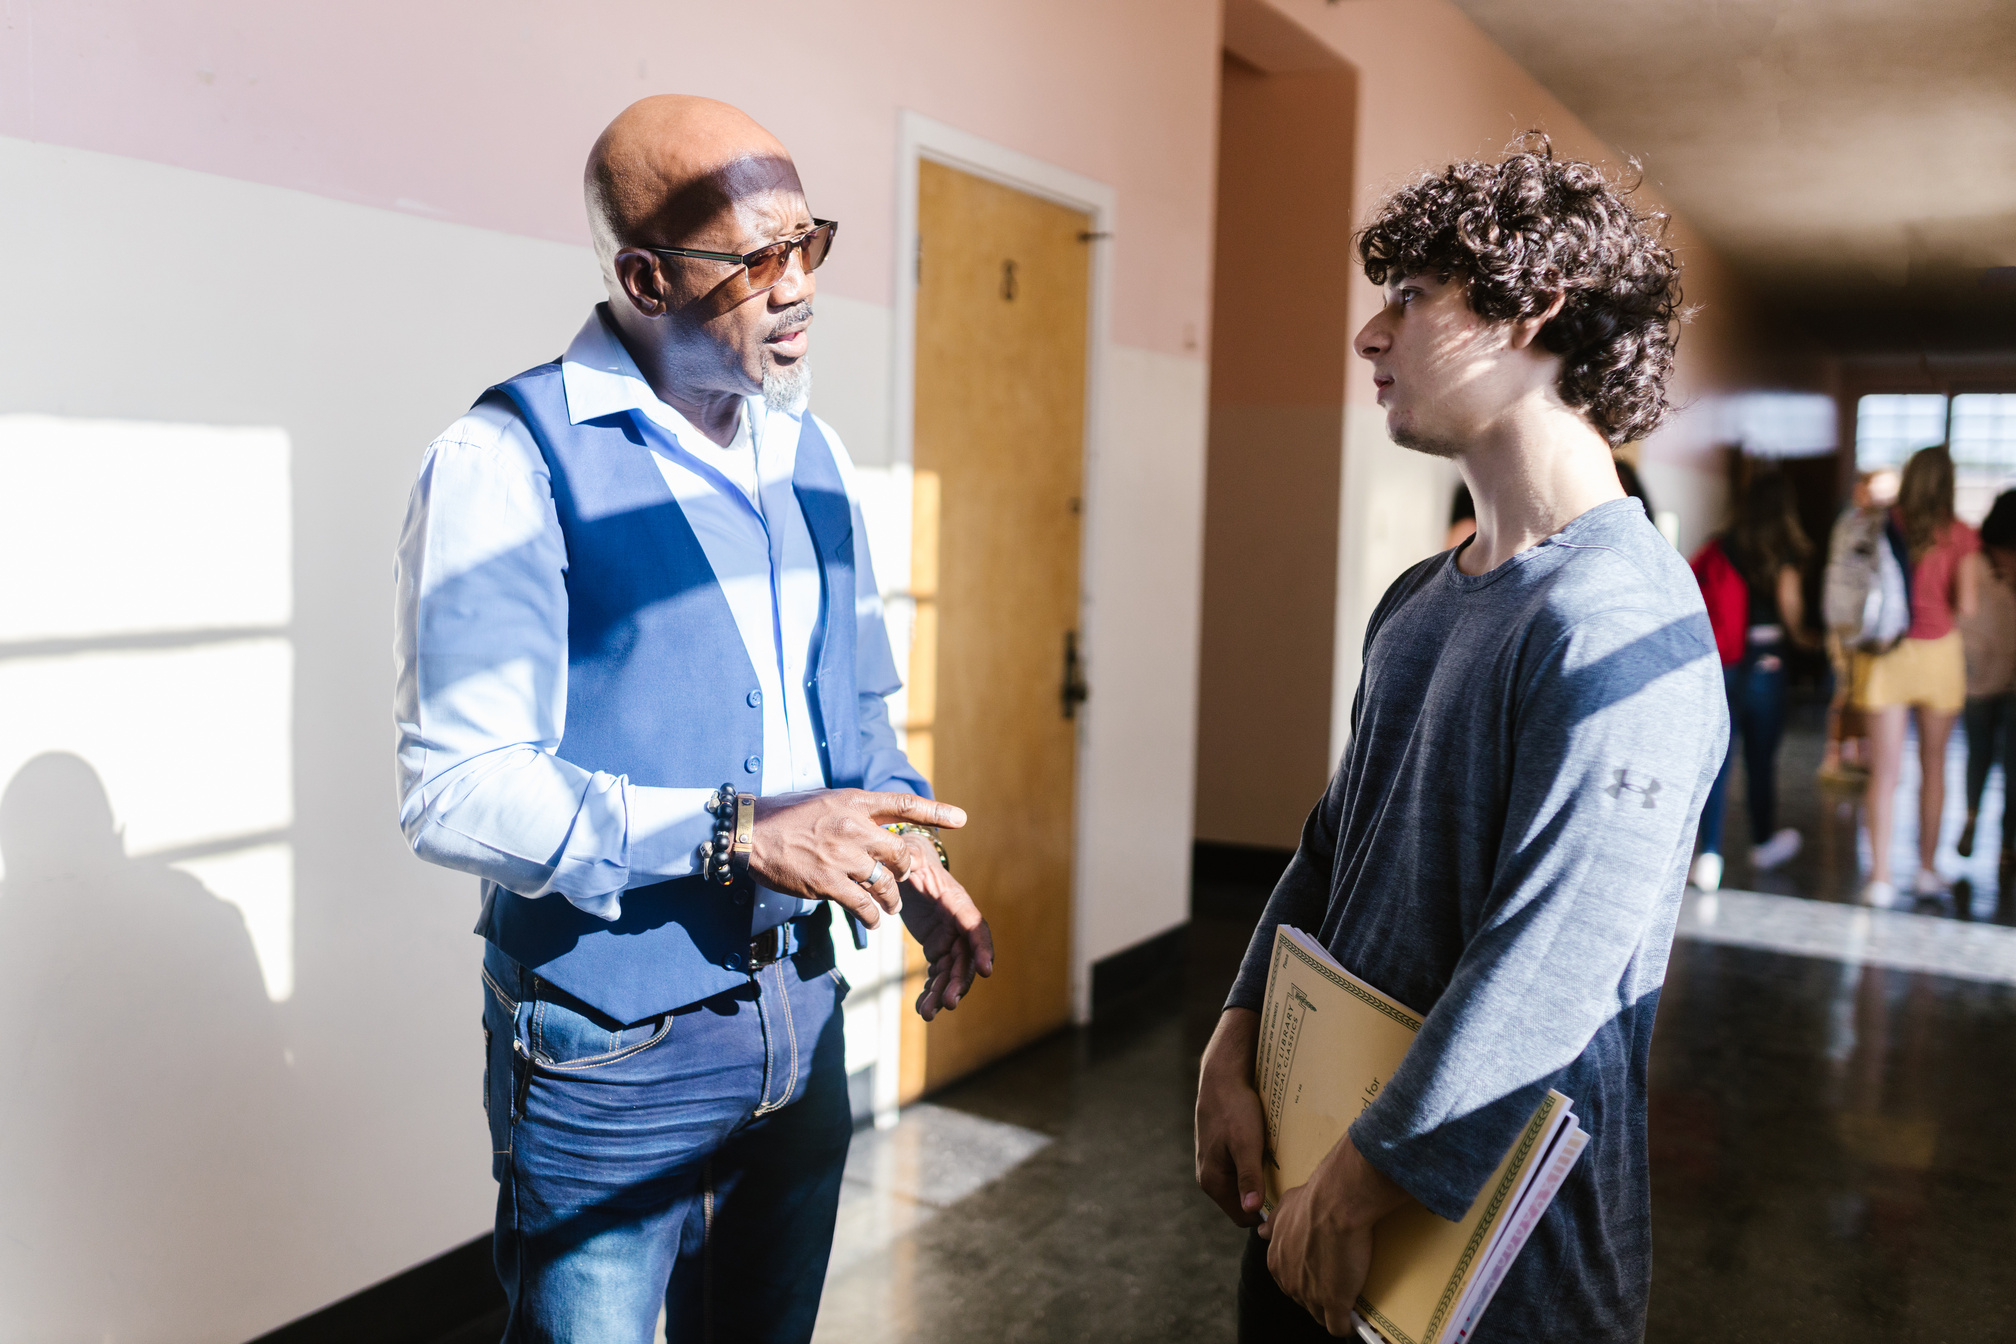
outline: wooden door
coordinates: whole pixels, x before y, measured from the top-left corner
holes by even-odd
[[[912,586],[918,605],[910,672],[909,751],[941,797],[968,810],[969,826],[944,836],[954,869],[990,920],[998,969],[957,1008],[927,1026],[908,1013],[900,1091],[906,1101],[1068,1023],[1071,1005],[1069,965],[1077,709],[1067,687],[1067,648],[1075,655],[1078,620],[1089,270],[1088,215],[951,168],[920,164]],[[910,945],[910,1000],[921,988],[922,956]]]

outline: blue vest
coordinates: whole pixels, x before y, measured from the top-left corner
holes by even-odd
[[[726,781],[757,792],[764,744],[757,676],[711,564],[628,411],[571,424],[558,361],[529,370],[485,392],[514,406],[546,461],[567,556],[568,674],[565,729],[557,754],[583,769],[621,775],[641,786],[715,788]],[[635,1022],[747,983],[752,909],[747,897],[694,876],[630,888],[622,894],[622,917],[612,923],[586,913],[557,893],[531,900],[486,882],[478,932],[540,977],[621,1023]],[[856,685],[856,586],[851,508],[832,452],[810,413],[804,415],[792,483],[822,568],[823,592],[811,702],[827,780],[833,788],[860,787],[863,766]],[[831,958],[830,916],[825,909],[795,922],[800,951]]]

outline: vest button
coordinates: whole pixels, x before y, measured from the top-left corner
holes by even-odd
[[[757,773],[761,766],[761,758],[755,754],[745,758],[744,765],[745,772],[753,774]]]
[[[731,954],[725,958],[724,964],[727,969],[733,970],[737,970],[741,969],[742,957],[737,954]]]
[[[747,693],[746,700],[747,704],[751,707],[757,707],[761,705],[763,697],[760,688],[751,690]]]

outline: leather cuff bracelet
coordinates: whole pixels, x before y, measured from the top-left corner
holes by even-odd
[[[728,887],[747,874],[752,853],[756,798],[754,794],[736,791],[732,784],[724,783],[706,806],[714,820],[712,837],[698,847],[701,875],[710,882]]]

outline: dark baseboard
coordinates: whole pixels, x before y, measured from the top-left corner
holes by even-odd
[[[1106,1012],[1151,988],[1169,984],[1180,978],[1184,961],[1189,927],[1187,921],[1140,943],[1094,962],[1091,969],[1092,1016],[1095,1022]]]
[[[1272,889],[1293,857],[1293,849],[1199,840],[1193,843],[1193,879],[1216,882],[1261,883]]]
[[[365,1339],[377,1344],[471,1344],[498,1339],[502,1333],[506,1303],[491,1260],[492,1238],[487,1234],[260,1337],[251,1344],[354,1344]]]

